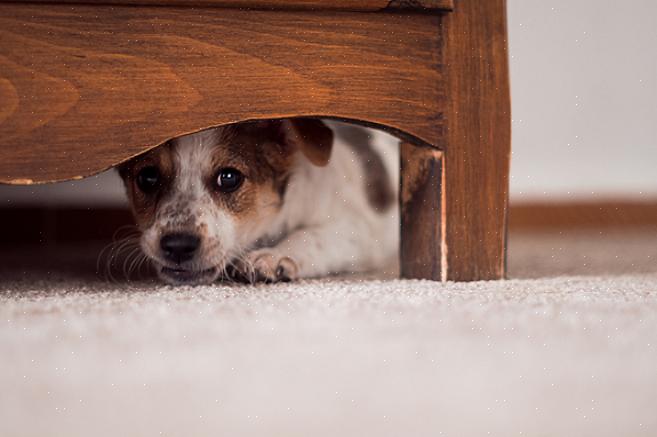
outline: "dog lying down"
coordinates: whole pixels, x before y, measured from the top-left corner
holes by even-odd
[[[323,276],[332,273],[366,271],[382,266],[397,252],[399,239],[397,198],[399,154],[396,141],[384,134],[345,124],[311,119],[288,119],[284,120],[250,122],[212,129],[177,138],[122,165],[119,171],[125,183],[133,214],[141,232],[140,246],[154,265],[161,279],[171,284],[208,284],[220,279],[273,282]]]

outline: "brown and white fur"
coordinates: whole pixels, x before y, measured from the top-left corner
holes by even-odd
[[[171,284],[202,284],[228,277],[270,282],[322,276],[345,271],[364,271],[379,267],[397,252],[398,244],[398,210],[396,205],[398,178],[398,148],[391,144],[381,144],[371,140],[375,132],[334,122],[331,130],[323,121],[307,119],[290,119],[277,121],[253,122],[212,129],[177,138],[122,165],[120,173],[124,180],[134,216],[142,233],[140,242],[143,251],[153,262],[160,277]],[[232,193],[220,192],[217,185],[218,172],[228,167],[243,173],[243,183]],[[184,246],[190,256],[180,257],[172,256],[163,239],[173,236],[194,240],[191,246]],[[157,187],[148,192],[141,191],[138,181],[145,171],[152,172],[158,171]]]

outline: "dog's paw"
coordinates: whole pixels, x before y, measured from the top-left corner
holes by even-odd
[[[296,280],[299,276],[299,270],[298,265],[295,260],[287,256],[282,256],[269,249],[264,249],[251,252],[246,256],[245,260],[236,264],[234,269],[230,275],[233,279],[254,283],[259,282],[271,283],[280,282],[287,282]]]
[[[267,282],[286,282],[298,279],[298,265],[292,258],[285,256],[280,256],[273,252],[266,250],[257,251],[249,255],[249,259],[252,265],[257,280]]]

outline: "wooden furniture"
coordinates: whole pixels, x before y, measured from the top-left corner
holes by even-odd
[[[443,280],[479,280],[503,278],[505,271],[505,244],[510,138],[510,122],[505,7],[505,0],[48,0],[39,4],[28,1],[0,2],[0,183],[31,184],[81,178],[102,171],[179,135],[218,125],[256,119],[306,116],[336,118],[388,130],[402,138],[402,276]]]

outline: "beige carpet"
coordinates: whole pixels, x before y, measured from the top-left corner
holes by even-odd
[[[45,252],[4,250],[0,270],[0,436],[585,436],[655,436],[657,429],[657,232],[511,235],[510,281],[463,284],[371,279],[377,276],[342,278],[274,286],[175,288],[156,285],[149,280],[109,283],[93,278],[93,248],[52,248]]]

